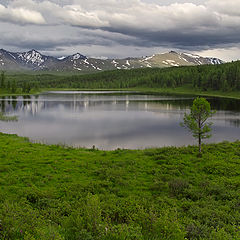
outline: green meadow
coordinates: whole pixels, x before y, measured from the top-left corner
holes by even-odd
[[[71,240],[75,239],[94,240],[98,239],[109,240],[178,240],[189,239],[236,240],[240,239],[240,142],[224,142],[217,144],[204,145],[202,158],[197,157],[197,146],[157,148],[159,149],[102,151],[95,149],[80,149],[63,146],[32,143],[27,139],[14,135],[0,134],[0,239],[32,239],[66,239]]]

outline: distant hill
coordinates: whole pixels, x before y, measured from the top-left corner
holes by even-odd
[[[196,55],[189,53],[180,53],[172,51],[167,53],[156,54],[149,56],[138,58],[114,59],[105,59],[89,58],[79,53],[70,56],[58,58],[44,55],[34,49],[30,51],[26,52],[10,52],[0,48],[0,70],[13,70],[17,71],[21,70],[40,71],[42,70],[49,71],[65,72],[70,71],[81,72],[85,73],[96,72],[104,70],[126,69],[145,68],[151,68],[155,67],[160,68],[176,66],[187,66],[211,64],[211,65],[220,64],[224,62],[217,58],[207,58]]]

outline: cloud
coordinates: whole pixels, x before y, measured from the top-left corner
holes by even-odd
[[[33,48],[42,51],[55,51],[59,49],[72,48],[72,53],[81,49],[92,48],[94,52],[93,46],[102,46],[105,48],[112,48],[117,46],[115,45],[124,45],[126,46],[129,42],[133,42],[138,40],[131,37],[117,33],[112,33],[101,30],[91,29],[84,29],[72,27],[64,28],[66,27],[61,25],[53,26],[44,26],[44,28],[41,26],[27,26],[27,31],[25,26],[10,25],[9,23],[2,24],[0,43],[0,47],[6,46],[7,50],[10,47],[18,48],[21,50],[27,50]],[[57,51],[54,55],[58,55]],[[10,27],[12,31],[9,31]],[[89,54],[86,51],[85,54]],[[104,52],[102,50],[101,54]]]
[[[69,4],[62,5],[49,1],[17,0],[14,0],[10,3],[10,7],[19,9],[24,8],[40,13],[47,19],[49,24],[53,22],[61,24],[67,24],[82,27],[91,28],[107,28],[122,31],[122,28],[135,31],[142,30],[151,32],[177,29],[179,26],[192,29],[193,26],[202,27],[210,24],[213,25],[217,23],[219,19],[218,14],[209,10],[205,5],[196,5],[192,3],[175,3],[168,6],[150,3],[146,3],[139,0],[105,0],[104,3],[102,1],[90,0],[67,1]]]
[[[166,5],[162,5],[155,3],[149,3],[138,0],[107,0],[103,1],[89,0],[77,0],[67,1],[61,5],[56,2],[49,1],[15,0],[10,5],[14,7],[23,7],[27,5],[29,9],[40,12],[47,20],[48,24],[61,24],[73,26],[81,28],[97,29],[101,29],[105,31],[122,34],[134,37],[139,39],[138,44],[139,46],[147,44],[150,46],[165,44],[175,45],[179,47],[194,46],[210,46],[221,43],[235,43],[240,40],[235,34],[240,32],[239,23],[240,20],[237,14],[238,10],[235,10],[232,15],[229,9],[228,14],[224,13],[220,10],[227,9],[226,5],[229,1],[218,0],[210,0],[202,4],[186,3],[177,3]],[[234,5],[233,0],[230,0],[230,6],[234,11]],[[213,7],[216,3],[216,8]]]
[[[55,16],[59,18],[64,20],[66,23],[70,23],[71,25],[83,27],[99,28],[103,27],[108,26],[108,22],[100,19],[97,14],[98,13],[92,12],[87,12],[82,9],[81,6],[77,5],[70,5],[63,7],[62,11],[58,12],[55,13]]]
[[[234,59],[240,59],[239,51],[240,47],[240,44],[236,44],[235,46],[225,46],[225,48],[219,48],[211,49],[204,51],[206,50],[203,50],[197,53],[203,56],[212,57],[216,57],[221,59],[225,61],[228,61]]]
[[[0,21],[10,22],[15,24],[45,24],[34,28],[39,30],[38,32],[31,28],[34,34],[29,34],[28,38],[20,41],[22,45],[27,45],[31,42],[43,47],[47,45],[47,41],[54,48],[73,45],[77,42],[83,46],[91,45],[94,46],[135,46],[145,48],[152,48],[161,47],[203,50],[228,46],[233,46],[240,43],[240,1],[232,0],[206,0],[202,1],[196,0],[168,0],[164,1],[150,0],[72,0],[14,0],[10,1],[5,1],[5,5],[0,5]],[[23,31],[28,31],[30,27],[26,26]],[[20,28],[15,28],[17,33],[21,31]],[[20,44],[13,40],[13,44]],[[0,32],[4,32],[4,26]]]
[[[240,1],[238,0],[209,0],[207,3],[207,5],[211,10],[216,11],[222,14],[225,14],[231,16],[240,16]]]
[[[3,21],[10,22],[18,24],[45,24],[45,21],[43,17],[40,12],[30,10],[23,7],[17,8],[6,7],[0,4],[0,20]]]

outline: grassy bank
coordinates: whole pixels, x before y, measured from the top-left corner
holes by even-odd
[[[218,97],[223,98],[240,99],[240,91],[223,92],[221,91],[203,91],[195,89],[189,86],[183,86],[185,87],[171,88],[137,88],[115,89],[92,89],[70,88],[47,88],[35,90],[33,90],[29,93],[21,93],[20,89],[18,92],[14,94],[9,92],[0,92],[0,96],[13,96],[32,95],[36,95],[49,91],[134,91],[138,92],[142,94],[155,94],[184,95],[198,96],[209,97]]]
[[[224,91],[226,92],[220,91],[210,91],[212,90],[205,91],[197,89],[195,89],[188,85],[186,85],[182,87],[172,88],[140,88],[134,89],[141,92],[151,94],[173,94],[186,95],[212,97],[230,98],[235,99],[240,99],[240,91]]]
[[[41,93],[47,90],[43,89],[33,89],[29,92],[28,93],[22,92],[22,90],[21,89],[17,89],[16,92],[13,93],[13,92],[3,89],[5,90],[2,90],[0,88],[0,96],[23,96],[36,95]]]
[[[0,134],[0,239],[105,239],[111,240],[172,239],[240,239],[240,142],[205,145],[202,159],[197,158],[197,148],[192,146],[179,148],[170,147],[157,149],[101,151],[95,150],[66,148],[54,145],[31,144],[26,138],[21,138],[14,135]]]
[[[0,121],[17,121],[18,117],[17,119],[17,116],[7,116],[0,112]]]
[[[235,99],[240,99],[240,91],[232,92],[212,91],[204,91],[196,89],[190,88],[192,87],[185,85],[187,86],[182,87],[172,88],[132,88],[127,90],[131,90],[136,91],[146,94],[154,94],[154,95],[158,94],[177,95],[182,95],[210,97],[230,98]]]

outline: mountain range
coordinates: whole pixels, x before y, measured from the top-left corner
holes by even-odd
[[[106,70],[123,69],[143,68],[148,67],[150,68],[157,67],[163,68],[164,67],[201,65],[208,64],[221,64],[224,62],[217,58],[208,58],[193,54],[189,53],[181,53],[173,51],[167,52],[169,53],[156,54],[149,56],[138,58],[112,59],[107,59],[89,58],[79,53],[64,57],[59,57],[47,56],[42,54],[34,49],[26,52],[10,52],[0,48],[0,70],[24,71],[28,70],[33,71],[51,71],[64,72],[68,71],[83,72],[83,73],[90,72],[94,72]]]

